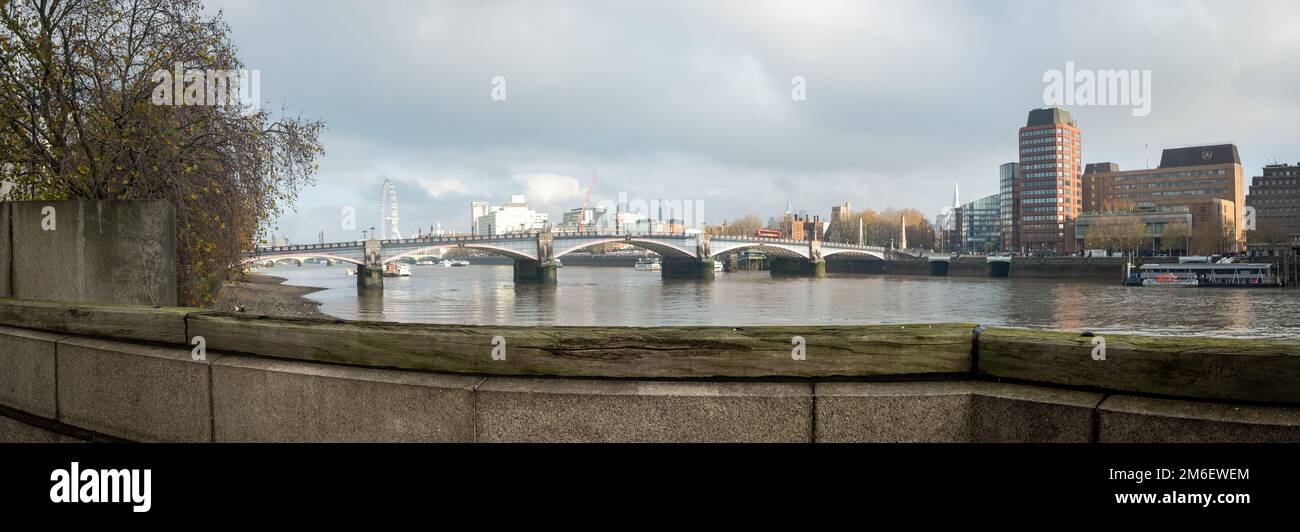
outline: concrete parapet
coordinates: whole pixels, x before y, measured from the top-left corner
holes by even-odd
[[[92,339],[75,338],[60,340],[57,345],[59,421],[88,430],[134,441],[185,442],[207,442],[212,440],[212,430],[209,361],[192,361],[190,350],[149,346]]]
[[[11,208],[9,203],[0,201],[0,297],[12,297],[11,279],[12,273],[12,259],[11,218]]]
[[[109,200],[69,200],[62,201],[10,203],[12,232],[12,295],[16,298],[86,303],[167,306],[175,306],[177,301],[175,210],[169,202],[158,200],[113,201]]]
[[[1100,418],[1099,438],[1100,442],[1138,442],[1233,443],[1300,442],[1300,407],[1241,405],[1117,395],[1108,397],[1098,408]]]
[[[52,334],[0,326],[0,404],[35,415],[51,419],[57,419],[56,374],[56,342],[62,337]]]
[[[474,437],[474,388],[483,378],[351,367],[246,357],[226,356],[212,365],[213,403],[216,442],[471,442]]]
[[[681,382],[506,378],[490,377],[479,387],[477,412],[478,440],[485,442],[806,442],[810,440],[812,423],[811,385],[802,383]]]
[[[197,309],[177,307],[168,308],[116,305],[71,304],[59,302],[12,299],[0,299],[0,324],[60,333],[128,340],[136,340],[183,345],[190,343],[186,336],[186,317]]]
[[[1038,388],[1033,386],[970,381],[841,383],[816,383],[817,411],[817,442],[1087,442],[1092,440],[1093,410],[1103,397],[1099,394]]]
[[[26,423],[0,414],[0,443],[81,443],[86,441],[48,430],[44,428]]]
[[[978,381],[971,381],[972,404],[971,441],[999,443],[1009,442],[1062,443],[1081,443],[1094,441],[1095,410],[1105,397],[1101,394],[1017,384],[1007,384]]]
[[[970,405],[969,386],[964,382],[936,381],[930,382],[864,383],[860,382],[828,382],[815,384],[816,406],[816,441],[838,443],[862,442],[899,443],[922,442],[951,443],[968,441],[970,430]]]

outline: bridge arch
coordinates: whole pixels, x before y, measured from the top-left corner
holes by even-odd
[[[554,246],[556,250],[553,257],[557,258],[598,245],[612,243],[624,243],[638,248],[655,252],[664,257],[696,259],[695,250],[661,241],[625,236],[600,237],[589,240],[585,239],[577,242],[556,239]]]
[[[308,259],[328,259],[333,261],[349,263],[359,265],[365,263],[360,260],[352,258],[335,255],[325,254],[299,254],[271,255],[253,256],[242,259],[239,264],[244,265],[269,261],[278,262],[284,260],[295,260],[301,264]]]
[[[771,242],[753,241],[736,241],[720,242],[715,240],[710,242],[710,250],[711,256],[717,256],[726,253],[756,248],[775,256],[809,259],[809,253],[807,244],[790,243],[775,241]]]
[[[385,264],[405,258],[413,258],[426,255],[439,249],[450,249],[461,248],[492,252],[518,260],[538,260],[535,256],[522,253],[516,250],[484,243],[475,243],[447,242],[409,250],[381,259]]]
[[[846,254],[851,255],[865,255],[880,260],[887,260],[886,256],[882,252],[864,249],[850,249],[823,248],[822,255],[823,258],[835,255],[842,255]]]

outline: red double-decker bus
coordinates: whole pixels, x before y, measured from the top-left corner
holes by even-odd
[[[774,238],[779,238],[782,236],[780,232],[781,231],[769,229],[760,229],[756,231],[755,236],[759,237]]]

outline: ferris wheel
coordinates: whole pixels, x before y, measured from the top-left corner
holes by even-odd
[[[390,180],[386,178],[383,183],[383,188],[381,192],[380,207],[381,219],[379,228],[380,232],[380,239],[388,239],[390,223],[393,238],[400,239],[402,238],[399,227],[398,204],[396,190]]]

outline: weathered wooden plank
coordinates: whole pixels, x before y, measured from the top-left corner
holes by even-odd
[[[0,298],[0,324],[23,328],[79,335],[176,344],[187,344],[185,325],[185,316],[198,309],[175,307],[159,307],[89,304]]]
[[[1158,337],[1100,334],[1105,343],[1105,360],[1094,360],[1094,338],[1073,333],[994,328],[983,331],[978,338],[979,372],[992,376],[1040,382],[1195,398],[1290,403],[1300,403],[1300,340]]]
[[[209,349],[279,357],[372,366],[482,374],[626,377],[812,377],[963,373],[970,372],[971,325],[951,324],[842,326],[692,327],[527,327],[402,324],[299,319],[253,318],[235,314],[193,314],[188,323],[190,334],[204,337]],[[794,360],[792,338],[802,336],[806,345],[806,360]],[[493,360],[494,336],[504,340],[505,360]]]

